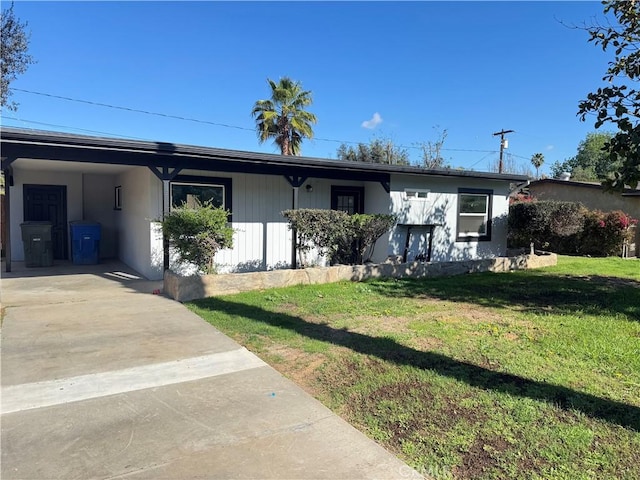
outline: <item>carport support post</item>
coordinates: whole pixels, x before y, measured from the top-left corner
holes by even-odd
[[[160,167],[152,166],[147,166],[151,171],[162,183],[163,190],[162,203],[163,219],[169,214],[171,205],[170,192],[170,183],[179,173],[183,169],[180,167],[170,167],[164,166]],[[163,233],[163,270],[169,270],[169,244],[168,239]]]
[[[297,232],[295,228],[292,228],[292,246],[291,269],[297,269]],[[299,202],[299,187],[294,185],[292,195],[292,209],[297,211]]]
[[[169,214],[170,208],[170,180],[162,180],[163,186],[163,219]],[[169,253],[169,242],[167,236],[163,233],[163,268],[165,271],[169,269],[170,260]]]
[[[299,187],[306,181],[308,177],[304,176],[296,175],[285,175],[285,178],[293,188],[292,195],[292,210],[297,210],[299,202]],[[295,228],[292,228],[292,242],[291,265],[292,270],[297,268],[297,232]]]

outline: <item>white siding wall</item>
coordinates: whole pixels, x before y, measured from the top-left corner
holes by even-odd
[[[506,254],[506,216],[508,212],[509,183],[505,182],[458,178],[430,178],[411,176],[393,175],[391,182],[392,211],[399,217],[398,223],[413,223],[418,224],[431,223],[440,225],[434,229],[431,261],[448,261],[487,258]],[[478,242],[472,241],[456,242],[457,224],[458,188],[472,188],[493,190],[492,221],[492,236],[489,242]],[[396,227],[392,233],[388,251],[388,255],[402,255],[406,239],[406,228]],[[408,260],[412,260],[418,252],[426,252],[427,233],[420,235],[421,230],[417,229],[412,237]],[[404,193],[405,188],[430,189],[428,199],[406,200]]]
[[[82,174],[78,173],[60,172],[20,169],[16,167],[14,171],[14,186],[10,188],[11,249],[11,256],[13,261],[24,261],[24,252],[20,226],[24,219],[23,184],[59,185],[67,187],[67,221],[83,220],[82,202],[83,192]],[[70,256],[70,244],[67,250]]]
[[[119,234],[119,255],[120,259],[146,277],[153,280],[163,278],[163,262],[162,237],[157,225],[154,220],[160,218],[162,209],[162,184],[145,166],[131,169],[117,177],[116,184],[121,186],[121,197],[122,209],[114,213]]]
[[[83,174],[83,220],[87,221],[98,222],[101,224],[100,258],[117,258],[118,254],[118,236],[114,206],[114,188],[116,185],[116,176],[103,174]]]
[[[392,213],[392,206],[390,194],[386,192],[380,183],[369,182],[365,184],[365,213],[374,214],[388,214]],[[387,257],[391,238],[392,230],[390,232],[382,236],[376,243],[371,260],[375,263],[383,262]]]
[[[232,217],[232,226],[234,230],[234,248],[230,250],[223,250],[215,257],[220,272],[239,271],[239,272],[282,268],[290,266],[291,256],[291,232],[281,212],[292,207],[292,189],[284,177],[267,175],[232,174]]]
[[[508,182],[453,178],[429,178],[407,175],[393,175],[391,182],[391,193],[387,194],[378,182],[337,181],[311,178],[299,188],[299,208],[330,208],[332,184],[365,187],[365,213],[392,213],[398,215],[400,223],[432,223],[442,225],[435,228],[432,249],[432,261],[445,261],[484,258],[506,254],[506,215],[508,211]],[[291,232],[281,212],[292,207],[292,188],[282,176],[183,171],[182,175],[232,178],[232,225],[234,229],[234,248],[221,251],[215,256],[219,272],[266,270],[289,267],[291,258]],[[492,240],[488,242],[456,242],[458,188],[473,188],[490,189],[494,191],[492,210]],[[406,228],[396,227],[377,242],[373,258],[377,262],[384,261],[388,255],[402,255],[406,237]],[[412,237],[408,259],[412,261],[419,252],[426,253],[427,231],[416,230]],[[160,216],[162,201],[161,182],[145,173],[155,187],[155,194],[138,192],[140,196],[156,199],[156,210]],[[428,199],[407,201],[404,194],[405,188],[430,189]],[[138,256],[160,257],[157,264],[161,266],[161,247],[155,254],[145,253],[139,244]],[[121,253],[122,260],[144,273],[132,258]],[[172,261],[172,268],[186,273],[193,270],[181,267]],[[321,265],[326,263],[324,259],[313,257],[307,259]],[[123,211],[128,201],[123,182]],[[160,235],[150,243],[161,246]],[[122,249],[129,242],[121,238]],[[141,210],[136,217],[138,222],[143,214]],[[313,187],[310,192],[305,188],[308,183]]]
[[[290,267],[292,239],[288,224],[281,212],[292,207],[292,187],[283,176],[186,171],[182,171],[181,175],[198,176],[223,177],[232,179],[232,226],[235,230],[234,239],[234,248],[220,251],[215,258],[219,272],[267,270]],[[365,213],[390,213],[390,204],[388,195],[379,183],[358,182],[309,178],[299,189],[299,208],[316,208],[329,209],[331,205],[331,185],[365,186]],[[386,256],[388,238],[382,238],[375,251],[376,259],[383,260]],[[307,257],[307,261],[320,265],[326,265],[326,259],[319,257],[311,252]],[[188,267],[178,265],[173,259],[171,267],[182,273],[188,273],[194,271]],[[312,185],[312,191],[307,191],[306,184]]]

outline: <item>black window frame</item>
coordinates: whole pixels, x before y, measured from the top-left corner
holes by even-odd
[[[227,221],[232,222],[232,178],[222,177],[197,176],[187,175],[178,175],[170,182],[171,196],[171,208],[173,208],[173,195],[172,188],[174,183],[181,184],[215,186],[222,186],[224,189],[224,208],[229,212]]]
[[[492,207],[494,190],[490,189],[460,188],[458,190],[457,204],[456,229],[456,241],[475,242],[482,242],[491,241],[492,235]],[[487,195],[486,231],[484,235],[470,235],[459,230],[461,211],[461,196],[466,194],[475,195]]]
[[[357,203],[354,206],[354,213],[364,213],[365,209],[364,201],[365,199],[365,188],[360,186],[354,186],[332,185],[331,188],[331,210],[337,210],[338,206],[337,204],[338,196],[344,195],[346,196],[351,195],[355,195],[357,199]]]

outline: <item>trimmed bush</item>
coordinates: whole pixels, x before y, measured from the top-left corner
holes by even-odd
[[[373,253],[375,245],[378,239],[393,228],[397,218],[393,215],[383,214],[355,214],[350,217],[353,224],[354,234],[354,238],[357,245],[357,256],[356,263],[361,264],[369,260]]]
[[[282,214],[289,222],[289,227],[297,233],[297,245],[301,266],[308,266],[306,259],[306,254],[315,247],[322,256],[334,257],[341,246],[345,244],[352,235],[349,222],[349,215],[342,211],[318,209],[283,210]]]
[[[196,265],[200,271],[207,274],[215,273],[214,256],[221,249],[233,247],[233,230],[228,224],[228,212],[221,207],[214,207],[209,203],[192,207],[182,206],[173,208],[164,218],[161,222],[164,235],[175,249],[180,260]]]
[[[290,227],[296,231],[298,249],[301,265],[307,267],[306,254],[315,247],[320,255],[328,257],[332,263],[360,264],[371,255],[376,242],[385,232],[389,231],[395,222],[395,217],[391,215],[377,214],[358,214],[350,215],[342,211],[319,209],[299,209],[282,211],[283,216],[289,221]]]

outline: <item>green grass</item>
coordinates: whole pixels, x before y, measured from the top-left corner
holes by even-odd
[[[640,479],[640,260],[561,258],[556,268],[497,274],[487,273],[445,278],[387,280],[294,287],[200,300],[190,304],[190,308],[301,385],[344,418],[417,469],[436,478],[477,479]]]

